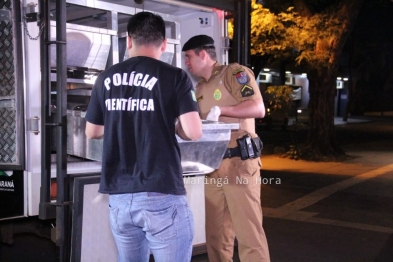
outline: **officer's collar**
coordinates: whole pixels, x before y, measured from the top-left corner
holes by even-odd
[[[220,70],[221,71],[222,66],[217,60],[213,68],[212,72],[211,77],[216,75],[219,74]]]
[[[208,80],[207,80],[203,78],[204,77],[200,78],[200,82],[203,83],[203,82],[206,83],[213,77],[217,75],[221,72],[222,67],[223,69],[223,65],[222,65],[217,61],[216,61],[213,67],[212,72]]]

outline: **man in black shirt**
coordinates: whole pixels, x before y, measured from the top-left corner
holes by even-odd
[[[98,76],[94,86],[86,115],[86,134],[89,139],[103,137],[103,147],[102,170],[99,192],[109,194],[110,220],[112,231],[118,250],[119,261],[149,261],[150,249],[157,261],[186,261],[191,259],[193,232],[193,218],[187,202],[180,159],[180,149],[174,133],[187,140],[196,140],[202,135],[201,124],[197,109],[197,104],[191,81],[182,69],[174,67],[159,60],[166,47],[165,24],[160,16],[147,12],[140,12],[131,17],[128,23],[127,46],[130,58],[107,69]]]

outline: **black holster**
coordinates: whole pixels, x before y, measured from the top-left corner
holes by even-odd
[[[237,139],[237,142],[240,154],[240,157],[242,160],[251,159],[257,158],[261,156],[261,153],[263,148],[263,144],[260,138],[259,137],[251,138],[248,134],[246,135],[245,135],[241,138]]]

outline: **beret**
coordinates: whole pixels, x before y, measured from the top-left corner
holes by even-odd
[[[181,51],[185,51],[208,45],[214,45],[214,41],[210,36],[204,35],[198,35],[191,37],[184,45]]]

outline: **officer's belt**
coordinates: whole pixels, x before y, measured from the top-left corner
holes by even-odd
[[[236,148],[227,148],[224,154],[223,159],[234,157],[239,157],[241,156],[239,147],[234,147]]]

